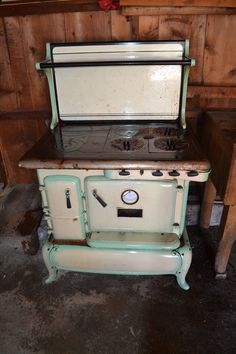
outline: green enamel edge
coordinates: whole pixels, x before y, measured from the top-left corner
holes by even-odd
[[[180,234],[181,236],[184,230],[185,224],[186,213],[187,205],[187,204],[189,188],[189,181],[185,181],[184,185],[184,189],[183,194],[184,192],[182,203],[181,221],[180,226]]]
[[[46,176],[44,179],[44,184],[47,185],[49,181],[49,183],[55,182],[53,183],[55,183],[59,181],[67,181],[76,185],[77,193],[78,193],[79,209],[80,207],[82,217],[80,218],[81,224],[81,235],[84,240],[86,238],[85,219],[85,212],[82,199],[83,195],[83,193],[81,187],[81,183],[79,178],[74,176],[63,175],[57,176],[59,175],[52,175],[50,176]],[[47,196],[47,192],[46,190],[46,194]]]
[[[188,81],[190,69],[190,66],[194,66],[195,66],[195,60],[193,59],[191,59],[191,65],[189,66],[187,65],[186,64],[183,68],[183,76],[182,91],[181,110],[180,117],[181,127],[182,125],[183,129],[186,129],[186,119],[185,115],[186,109],[187,91],[188,85]],[[189,39],[185,40],[184,50],[184,54],[185,56],[189,56]]]
[[[49,87],[50,97],[51,104],[52,110],[52,114],[50,128],[53,130],[56,126],[58,123],[58,114],[57,107],[55,90],[53,78],[53,73],[52,69],[41,69],[40,67],[40,63],[36,63],[36,65],[35,65],[37,70],[44,70],[44,72],[47,78]],[[47,62],[52,60],[51,56],[51,52],[50,43],[46,43],[46,58],[45,62]]]
[[[126,242],[118,242],[120,241],[114,242],[102,242],[92,240],[88,238],[87,237],[87,242],[89,246],[96,248],[103,249],[105,248],[110,249],[115,249],[140,250],[163,250],[163,249],[167,250],[171,250],[176,249],[179,247],[180,243],[179,239],[172,243],[168,246],[159,245],[154,243],[150,244],[149,245],[144,243],[140,244],[137,244],[133,243],[133,244]]]

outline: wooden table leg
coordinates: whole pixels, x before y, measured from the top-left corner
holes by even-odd
[[[204,228],[205,229],[209,228],[210,224],[211,217],[213,204],[216,196],[216,190],[213,183],[212,183],[211,179],[208,179],[205,186],[204,195],[201,207],[200,223],[200,227]]]
[[[232,246],[236,238],[236,205],[232,206],[224,206],[223,212],[220,225],[219,236],[220,240],[216,256],[215,265],[216,278],[221,278],[220,274],[226,274],[226,269],[231,251]]]

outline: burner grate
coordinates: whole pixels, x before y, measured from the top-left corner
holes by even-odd
[[[116,139],[111,141],[111,147],[116,150],[123,151],[136,151],[142,149],[144,145],[143,141],[140,139]]]
[[[188,147],[188,144],[182,140],[177,138],[159,138],[154,141],[154,146],[158,149],[162,150],[163,151],[182,151]]]
[[[179,137],[183,133],[182,129],[175,127],[160,127],[155,129],[155,133],[159,136],[172,137]]]

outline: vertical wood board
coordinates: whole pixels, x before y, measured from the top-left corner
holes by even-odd
[[[8,47],[6,40],[6,32],[3,19],[0,17],[0,111],[14,111],[18,109],[16,93],[14,82],[12,74],[12,64],[10,60]]]
[[[211,15],[207,17],[206,39],[204,57],[203,80],[205,85],[236,85],[236,15],[213,16]]]
[[[204,50],[205,40],[205,36],[206,16],[204,15],[196,16],[192,15],[184,16],[179,15],[177,16],[174,15],[170,16],[160,16],[159,25],[159,39],[190,39],[190,57],[196,59],[196,67],[191,68],[190,75],[190,82],[194,84],[200,84],[202,81],[202,73]]]
[[[141,40],[157,40],[159,37],[159,17],[157,16],[141,16],[139,19],[139,33],[138,33],[140,41]]]
[[[111,39],[115,41],[122,41],[131,40],[132,38],[132,25],[130,19],[120,14],[119,11],[112,11],[111,14]]]
[[[65,20],[65,35],[66,41],[107,41],[111,40],[111,16],[110,12],[101,12],[95,11],[92,12],[68,13],[64,14]]]

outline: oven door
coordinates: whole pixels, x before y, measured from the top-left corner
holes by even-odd
[[[146,180],[113,180],[98,176],[96,177],[87,177],[85,181],[86,205],[89,231],[113,231],[152,232],[174,232],[175,214],[177,195],[177,180],[150,181]]]

